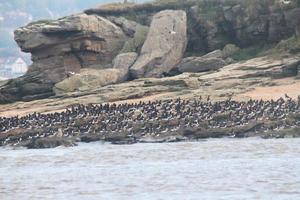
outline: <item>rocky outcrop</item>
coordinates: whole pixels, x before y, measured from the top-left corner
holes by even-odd
[[[134,52],[130,52],[128,53],[123,53],[118,55],[113,61],[113,67],[114,69],[118,69],[120,71],[120,75],[119,82],[123,82],[127,80],[128,80],[129,76],[129,70],[132,65],[133,65],[136,60],[138,56],[138,54]]]
[[[124,81],[128,80],[129,76],[129,68],[133,65],[138,55],[134,52],[129,52],[131,53],[127,53],[119,54],[113,61],[113,68],[105,69],[81,69],[78,74],[76,74],[56,84],[54,88],[55,93],[58,95],[65,93],[77,91],[87,91],[102,87],[107,85],[124,82]]]
[[[234,62],[235,61],[228,56],[232,56],[235,53],[240,50],[238,47],[232,44],[228,44],[222,49],[224,50],[216,50],[205,55],[200,57],[190,57],[184,58],[181,62],[177,67],[180,72],[194,72],[196,73],[217,70],[223,67],[228,64],[230,64]]]
[[[289,10],[286,12],[285,13],[285,17],[288,22],[289,20],[289,24],[291,27],[289,28],[293,29],[294,27],[295,31],[295,33],[299,38],[300,34],[300,8],[298,8],[300,7]]]
[[[199,51],[204,52],[211,51],[222,48],[228,43],[234,43],[243,48],[251,46],[254,44],[261,44],[279,42],[279,41],[292,35],[295,29],[294,22],[286,17],[286,13],[290,13],[293,8],[298,6],[292,2],[286,6],[278,0],[271,0],[233,1],[225,1],[214,0],[210,1],[204,1],[191,7],[188,12],[190,17],[188,22],[192,25],[189,30],[189,36],[188,51],[191,52]]]
[[[116,69],[100,69],[102,70],[94,69],[82,69],[79,73],[72,76],[56,84],[53,89],[57,95],[64,93],[72,92],[77,91],[84,91],[93,90],[97,88],[111,84],[117,83],[120,81],[119,80],[123,78],[124,74],[122,74],[120,70]]]
[[[14,102],[20,100],[26,101],[48,97],[54,95],[53,90],[54,85],[65,80],[68,82],[71,75],[89,71],[84,69],[96,69],[98,75],[102,69],[103,76],[101,81],[92,82],[97,84],[90,88],[121,82],[132,78],[169,76],[183,72],[200,72],[219,69],[224,65],[231,64],[235,62],[231,57],[238,49],[234,44],[241,48],[254,47],[258,45],[272,44],[293,35],[299,35],[299,4],[292,2],[288,5],[281,4],[276,0],[255,0],[251,1],[233,0],[212,0],[208,1],[191,0],[187,1],[161,1],[143,4],[117,4],[103,5],[97,8],[88,10],[83,13],[70,16],[55,20],[47,20],[35,22],[16,30],[15,39],[24,52],[31,52],[33,63],[27,74],[20,78],[10,81],[0,87],[0,103]],[[121,53],[137,52],[138,58],[131,67],[131,57],[127,61],[124,55],[119,63],[125,63],[131,69],[128,78],[127,66],[121,70],[114,67],[113,59]],[[288,48],[286,52],[295,54],[299,52],[298,44],[293,48]],[[182,60],[183,56],[206,55],[202,57],[189,57]],[[280,69],[273,73],[283,75]],[[106,80],[109,76],[113,80]],[[178,65],[181,70],[176,70]],[[109,71],[113,73],[108,76]]]
[[[103,17],[83,14],[79,14],[51,21],[40,21],[32,23],[15,31],[15,39],[23,52],[31,52],[33,63],[30,67],[28,73],[23,77],[12,81],[5,86],[1,91],[1,102],[6,102],[6,99],[11,99],[11,101],[20,100],[29,100],[52,95],[52,89],[53,85],[65,79],[71,73],[78,73],[83,68],[87,68],[104,69],[111,65],[113,59],[123,47],[125,41],[127,37],[119,27]]]
[[[153,18],[147,38],[142,48],[141,53],[137,60],[130,70],[131,73],[134,78],[149,77],[159,77],[173,69],[175,65],[179,63],[185,51],[187,40],[186,31],[187,33],[187,24],[186,13],[183,11],[165,10],[167,11],[162,11],[155,15]]]
[[[172,99],[180,98],[185,99],[197,99],[201,96],[205,99],[209,94],[212,99],[221,100],[230,97],[237,100],[261,99],[277,99],[281,97],[286,93],[294,99],[299,95],[300,79],[295,79],[298,73],[294,70],[300,68],[299,61],[299,57],[292,57],[283,59],[266,56],[252,59],[247,61],[241,61],[224,67],[216,71],[212,71],[200,73],[184,73],[173,77],[155,78],[146,78],[129,81],[124,83],[109,85],[102,87],[92,87],[88,90],[78,90],[71,93],[62,93],[54,98],[50,98],[28,102],[18,102],[8,105],[0,105],[0,116],[4,117],[17,115],[21,116],[35,112],[45,113],[63,110],[69,106],[79,102],[86,105],[91,103],[94,104],[99,104],[107,102],[124,102],[133,103],[141,101],[150,101]],[[282,79],[274,79],[275,73],[277,77],[285,77]]]
[[[132,37],[133,37],[137,30],[137,27],[141,25],[140,24],[134,21],[126,19],[125,17],[120,17],[110,16],[106,18],[111,21],[113,23],[120,27],[127,36]]]
[[[121,53],[131,52],[135,51],[134,52],[140,53],[142,47],[147,37],[148,31],[149,31],[149,27],[140,25],[139,24],[136,28],[135,32],[132,38],[129,38],[125,43],[121,51]]]
[[[118,54],[119,50],[122,48],[126,38],[123,32],[119,27],[102,17],[93,15],[78,14],[52,21],[40,21],[29,24],[27,26],[20,28],[15,31],[15,40],[24,52],[28,52],[32,53],[34,63],[38,63],[38,61],[48,57],[60,56],[67,57],[71,55],[70,61],[74,59],[82,65],[81,67],[89,67],[93,65],[98,68],[103,68],[105,65],[110,63],[114,56]],[[68,67],[69,62],[65,60],[64,67]]]
[[[134,21],[126,19],[125,17],[119,17],[109,16],[108,19],[112,22],[119,26],[123,31],[129,38],[126,41],[120,53],[135,52],[139,53],[146,39],[148,33],[149,27],[147,26],[142,25]]]
[[[194,57],[190,57],[183,59],[178,68],[179,71],[182,72],[194,72],[198,73],[199,72],[203,72],[220,69],[221,68],[226,64],[223,59],[219,58],[212,58]]]

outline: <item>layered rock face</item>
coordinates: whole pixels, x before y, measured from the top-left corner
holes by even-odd
[[[83,68],[105,69],[111,66],[111,62],[123,47],[127,37],[123,32],[122,29],[105,18],[98,16],[82,14],[78,14],[52,21],[40,21],[32,23],[15,31],[15,40],[24,52],[31,52],[33,63],[28,72],[24,77],[11,81],[2,91],[2,99],[6,98],[14,100],[27,100],[38,98],[40,94],[44,94],[52,95],[52,89],[53,85],[63,80],[71,74],[78,73]]]
[[[246,48],[261,44],[272,44],[293,35],[299,35],[300,19],[300,11],[299,4],[292,3],[288,5],[281,4],[276,0],[212,0],[208,1],[191,0],[187,1],[157,2],[142,4],[114,4],[88,10],[82,13],[55,20],[34,22],[15,31],[15,40],[24,52],[31,52],[33,63],[26,75],[0,86],[0,103],[5,103],[21,100],[25,101],[48,97],[59,93],[87,90],[133,79],[155,77],[161,77],[178,73],[190,72],[195,73],[217,70],[234,62],[230,55],[242,48]],[[200,57],[196,55],[206,55]],[[295,52],[299,51],[296,47]]]
[[[79,14],[52,21],[41,21],[29,24],[25,27],[20,28],[15,31],[15,40],[24,52],[28,52],[32,53],[32,60],[34,61],[34,65],[31,69],[35,70],[34,66],[38,66],[40,62],[43,66],[43,60],[46,59],[52,58],[53,60],[62,56],[63,61],[60,66],[68,68],[74,64],[74,71],[77,67],[88,68],[86,67],[101,68],[105,68],[107,64],[110,64],[112,59],[116,56],[126,40],[126,36],[120,28],[103,17],[83,14]]]
[[[119,83],[128,80],[129,72],[129,68],[133,65],[138,55],[134,52],[129,53],[123,53],[118,55],[113,61],[113,68],[101,69],[81,69],[79,73],[56,84],[54,90],[57,95],[70,92],[81,91],[89,91],[99,87],[105,86],[111,84]]]
[[[193,72],[197,73],[202,72],[217,70],[234,61],[230,58],[235,52],[240,51],[238,47],[232,44],[228,44],[222,49],[224,50],[216,50],[205,55],[200,57],[188,57],[183,59],[177,67],[178,71],[183,72]]]
[[[186,13],[183,11],[165,10],[167,11],[162,11],[155,15],[151,24],[148,36],[142,48],[141,53],[136,62],[131,68],[130,71],[134,78],[149,77],[160,77],[163,73],[167,73],[173,69],[181,60],[184,54],[186,48],[187,40],[187,22]]]
[[[278,0],[253,0],[249,1],[239,0],[228,1],[210,0],[191,7],[188,11],[190,17],[189,20],[189,24],[193,24],[189,30],[189,40],[188,49],[190,52],[199,51],[211,51],[222,48],[228,43],[233,43],[241,47],[248,47],[256,44],[277,42],[294,34],[296,30],[295,27],[300,21],[300,12],[292,7],[297,7],[293,1],[292,1],[287,5]]]

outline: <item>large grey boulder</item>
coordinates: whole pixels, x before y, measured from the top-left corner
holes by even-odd
[[[118,55],[113,61],[113,67],[114,69],[118,69],[120,71],[120,75],[119,82],[122,82],[128,80],[129,72],[129,68],[133,65],[136,60],[138,56],[138,54],[134,52],[130,52],[128,53],[123,53]]]
[[[177,10],[166,10],[158,13],[154,15],[147,38],[142,48],[140,55],[135,63],[130,70],[131,75],[135,78],[148,77],[159,77],[173,69],[181,60],[186,48],[187,42],[187,19],[185,11]]]
[[[219,58],[192,57],[186,57],[188,58],[184,58],[180,64],[179,63],[178,70],[181,72],[195,72],[193,73],[204,72],[213,70],[217,70],[221,68],[226,65],[225,61],[223,59]]]
[[[121,74],[120,70],[116,69],[82,69],[79,73],[72,76],[56,84],[54,88],[53,89],[56,95],[58,95],[64,93],[79,91],[83,91],[92,90],[106,85],[113,84],[118,82],[121,76]]]
[[[231,56],[236,53],[236,52],[240,50],[240,48],[233,44],[227,44],[223,49],[223,50],[218,49],[214,51],[210,52],[205,55],[202,56],[202,58],[221,58],[225,59]]]
[[[129,53],[123,53],[118,55],[113,61],[113,68],[105,69],[81,69],[78,73],[56,84],[53,90],[57,95],[70,92],[81,91],[93,90],[100,87],[112,84],[123,82],[128,80],[129,69],[135,61],[138,55],[134,51]]]
[[[217,70],[225,66],[225,65],[233,63],[235,61],[229,56],[231,56],[235,53],[240,50],[236,45],[232,44],[228,44],[222,49],[224,50],[216,50],[209,53],[200,57],[190,57],[184,58],[181,62],[177,67],[180,72],[196,72],[194,73],[200,72],[204,72],[208,71]]]

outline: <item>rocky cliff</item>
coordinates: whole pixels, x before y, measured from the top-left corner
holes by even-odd
[[[206,1],[202,0],[178,1],[174,0],[143,4],[110,4],[87,10],[82,13],[51,21],[40,21],[32,23],[15,31],[15,40],[24,52],[31,52],[33,64],[26,75],[17,79],[10,81],[0,88],[0,103],[5,103],[17,101],[28,101],[78,91],[84,92],[99,89],[104,86],[123,82],[134,79],[171,76],[186,72],[193,73],[199,73],[219,70],[241,58],[244,54],[255,55],[244,50],[252,49],[256,52],[265,46],[275,46],[279,41],[299,35],[300,19],[300,11],[299,4],[293,2],[287,5],[275,0],[254,0],[250,1],[236,0],[216,0]],[[297,76],[298,70],[297,58],[292,67],[286,67],[289,63],[281,62],[283,75]],[[280,51],[279,57],[297,57],[300,49],[296,46],[292,49],[288,47],[288,51]],[[200,82],[195,85],[205,84]],[[283,49],[281,44],[279,49]]]

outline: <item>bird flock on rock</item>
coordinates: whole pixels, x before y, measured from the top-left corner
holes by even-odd
[[[29,140],[35,138],[52,137],[56,136],[63,137],[72,137],[80,135],[89,134],[101,135],[122,133],[131,136],[143,137],[144,136],[156,136],[176,131],[183,128],[197,128],[205,125],[207,129],[218,128],[226,128],[240,126],[256,121],[263,120],[284,120],[290,113],[300,113],[300,95],[296,101],[286,95],[285,98],[280,98],[276,100],[261,100],[237,101],[230,99],[215,102],[211,101],[210,97],[191,100],[178,99],[168,100],[159,100],[151,102],[147,102],[115,104],[116,103],[106,104],[72,105],[63,112],[58,112],[46,114],[35,113],[24,116],[6,117],[0,117],[0,135],[18,130],[43,130],[36,133],[36,132],[18,137],[9,136],[2,141],[2,145],[11,144],[15,144],[25,140]],[[293,124],[283,123],[272,128],[276,130],[298,126],[300,125],[300,121]],[[264,131],[267,129],[263,127],[258,131]]]

